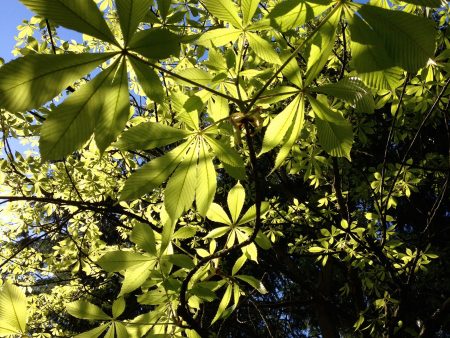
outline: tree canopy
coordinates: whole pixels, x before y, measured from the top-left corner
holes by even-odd
[[[376,337],[450,337],[450,210],[448,187],[450,172],[450,4],[439,0],[372,0],[364,4],[343,0],[19,0],[37,15],[19,26],[14,60],[0,66],[0,116],[3,156],[0,160],[0,336],[27,337],[129,338],[146,337]],[[66,41],[59,35],[60,26],[82,33],[82,41]],[[14,151],[14,143],[24,142],[27,151]]]

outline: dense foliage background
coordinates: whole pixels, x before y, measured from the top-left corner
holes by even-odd
[[[184,0],[20,0],[38,15],[19,27],[15,52],[18,58],[0,67],[0,121],[2,130],[0,248],[0,336],[65,337],[258,337],[450,337],[449,212],[448,186],[450,172],[449,89],[450,53],[449,3],[440,0],[372,1],[364,5],[350,1],[314,0]],[[58,34],[59,25],[83,33],[83,41],[63,41]],[[29,148],[23,154],[12,150],[18,139]],[[39,141],[39,153],[33,150]]]

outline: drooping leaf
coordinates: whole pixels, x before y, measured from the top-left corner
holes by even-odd
[[[147,224],[139,223],[134,226],[130,238],[133,243],[134,243],[140,248],[153,255],[156,255],[156,246],[155,237],[152,229]]]
[[[236,275],[235,277],[247,283],[255,289],[260,293],[262,294],[266,294],[268,292],[262,282],[258,280],[254,277],[249,275]]]
[[[373,113],[374,109],[374,102],[372,93],[370,89],[357,77],[348,77],[350,78],[345,78],[336,83],[322,85],[314,89],[314,91],[318,92],[339,98],[349,102],[350,103],[355,105],[357,111],[367,113]]]
[[[0,335],[23,334],[26,332],[27,308],[27,300],[23,291],[18,287],[9,282],[5,282],[0,291]]]
[[[228,216],[224,210],[221,206],[213,202],[207,212],[206,217],[211,220],[218,223],[222,223],[224,224],[231,225],[232,223]]]
[[[298,95],[286,106],[284,110],[275,117],[269,124],[265,132],[263,142],[262,148],[258,156],[263,154],[278,146],[283,144],[283,139],[288,132],[292,127],[293,122],[295,121],[295,117],[297,113],[301,107],[302,99],[302,95]]]
[[[98,320],[108,320],[113,319],[105,313],[97,306],[89,302],[83,300],[79,300],[70,303],[66,305],[66,309],[69,314],[79,319]]]
[[[232,218],[233,224],[234,222],[235,224],[238,219],[245,201],[245,190],[243,186],[242,186],[239,181],[229,192],[227,198],[227,204]]]
[[[186,211],[191,207],[194,200],[197,183],[197,171],[198,149],[198,142],[194,141],[191,145],[184,159],[180,164],[171,177],[168,182],[165,191],[164,205],[169,215],[172,219],[178,219],[184,211]]]
[[[336,31],[341,15],[341,6],[321,27],[312,38],[307,50],[306,56],[307,62],[307,69],[305,75],[305,86],[310,84],[322,70],[328,60],[328,58],[332,51],[336,37]]]
[[[238,14],[238,10],[235,4],[230,0],[204,0],[203,2],[208,11],[217,18],[224,21],[229,22],[233,26],[237,28],[242,28],[241,20]]]
[[[309,101],[315,114],[315,124],[316,124],[319,141],[325,151],[331,155],[337,157],[345,157],[350,160],[350,153],[353,142],[353,133],[351,124],[344,118],[340,112],[333,111],[324,104],[309,96]]]
[[[197,40],[197,44],[202,45],[209,48],[213,45],[219,47],[228,44],[228,43],[236,41],[243,31],[230,27],[228,28],[219,28],[210,30],[200,36]]]
[[[0,68],[0,106],[12,112],[22,111],[40,106],[56,96],[63,90],[80,78],[91,71],[105,61],[115,55],[115,53],[93,53],[91,54],[76,54],[44,55],[32,54],[12,61]]]
[[[278,55],[274,50],[272,44],[262,38],[258,35],[254,33],[248,32],[246,35],[249,44],[252,49],[258,57],[267,62],[280,65],[282,63]]]
[[[110,325],[110,323],[106,323],[108,324],[103,324],[100,326],[90,330],[74,336],[74,338],[96,338],[100,336]]]
[[[115,140],[125,127],[130,111],[127,68],[125,60],[122,60],[117,69],[110,73],[102,90],[104,93],[104,103],[101,110],[97,112],[97,119],[95,129],[95,141],[101,153]]]
[[[125,270],[133,266],[146,262],[155,260],[154,258],[130,251],[111,251],[103,255],[96,263],[103,269],[108,272],[116,272],[120,271]]]
[[[103,89],[109,85],[110,75],[114,71],[116,67],[112,65],[68,97],[65,101],[54,109],[43,124],[41,128],[41,134],[39,146],[42,158],[45,160],[52,160],[59,159],[71,153],[83,145],[93,133],[95,127],[96,117],[104,108],[106,90]]]
[[[152,28],[135,33],[129,44],[129,49],[151,59],[163,59],[172,56],[178,56],[180,50],[179,37],[168,30],[161,28]]]
[[[243,18],[243,22],[244,26],[251,22],[252,19],[258,7],[260,1],[258,0],[242,0],[241,3],[241,9]]]
[[[130,267],[125,270],[124,277],[119,295],[122,296],[135,290],[141,286],[149,277],[156,263],[156,260],[152,260],[148,261],[145,261]]]
[[[328,0],[310,2],[312,1],[294,0],[286,0],[278,3],[269,14],[268,17],[271,21],[272,25],[284,32],[301,26],[305,23],[326,10],[331,2]]]
[[[119,139],[114,145],[120,149],[125,150],[147,150],[171,144],[189,136],[191,133],[185,130],[172,127],[159,123],[149,122],[145,122],[131,128],[124,132]]]
[[[118,317],[124,312],[126,304],[125,301],[123,297],[120,297],[114,301],[112,306],[112,310],[113,318],[117,318]]]
[[[55,0],[51,1],[45,0],[19,0],[27,7],[41,16],[47,18],[60,25],[92,36],[104,41],[117,45],[117,41],[108,26],[97,6],[92,0]]]
[[[119,22],[124,40],[126,46],[137,29],[139,24],[143,19],[153,2],[152,0],[115,0],[119,21]]]
[[[232,284],[228,284],[224,294],[220,303],[219,304],[218,310],[211,323],[213,323],[220,319],[222,315],[227,307],[231,299],[232,293]]]
[[[137,198],[151,191],[161,185],[174,170],[181,161],[186,150],[189,145],[189,142],[185,142],[162,156],[157,158],[146,164],[130,176],[125,183],[125,185],[120,194],[120,200],[129,200]]]
[[[287,138],[285,142],[278,153],[276,158],[274,167],[272,171],[273,171],[279,168],[287,157],[294,144],[297,140],[303,127],[304,122],[305,110],[304,95],[299,95],[300,100],[298,106],[297,110],[294,117],[294,122],[292,126],[288,131]]]
[[[426,64],[428,60],[434,53],[434,48],[436,32],[431,21],[425,18],[399,11],[389,10],[373,6],[364,5],[353,18],[350,28],[352,45],[351,46],[354,66],[359,73],[369,72],[383,70],[394,66],[398,66],[410,72],[415,72]]]
[[[141,86],[145,94],[152,100],[158,103],[162,103],[164,100],[165,92],[158,75],[155,70],[151,68],[143,62],[138,60],[134,58],[127,59],[130,61],[139,83]]]
[[[196,195],[196,204],[198,212],[204,217],[213,201],[216,192],[217,184],[217,177],[212,158],[210,154],[209,155],[209,150],[203,138],[200,142],[199,156],[197,170],[197,185],[195,193]]]

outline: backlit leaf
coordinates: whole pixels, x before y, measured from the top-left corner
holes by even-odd
[[[0,293],[0,334],[21,334],[26,332],[27,308],[27,300],[23,290],[7,281],[2,287]]]
[[[141,223],[137,223],[134,227],[131,234],[130,239],[134,243],[140,248],[153,255],[156,255],[156,246],[155,237],[153,231],[151,227],[145,224]]]
[[[142,254],[130,251],[111,251],[103,255],[96,263],[103,269],[108,272],[116,272],[120,271],[125,270],[133,266],[146,262],[153,261],[153,258]]]
[[[178,36],[168,30],[160,28],[152,28],[135,33],[129,44],[129,49],[151,59],[162,59],[167,58],[170,56],[178,56],[180,49],[179,40]]]
[[[152,0],[115,0],[120,25],[122,32],[123,37],[126,45],[133,35],[146,14],[149,10],[153,2]]]
[[[209,150],[203,138],[200,142],[199,156],[197,170],[197,178],[198,176],[196,191],[195,190],[196,198],[196,203],[197,209],[201,216],[205,216],[210,206],[213,201],[216,191],[217,183],[217,177],[212,158],[209,153]]]
[[[210,30],[202,34],[197,40],[197,44],[202,45],[209,48],[213,45],[219,47],[229,43],[237,40],[242,33],[242,31],[231,27],[227,28],[219,28]]]
[[[97,306],[93,304],[83,300],[79,300],[70,303],[66,305],[66,309],[69,314],[75,317],[80,319],[97,320],[108,320],[112,318],[105,313]]]
[[[237,28],[242,28],[241,20],[238,14],[237,6],[230,0],[204,0],[204,4],[210,13],[219,19],[228,22],[233,26]]]
[[[229,192],[227,197],[227,201],[228,207],[234,224],[238,219],[245,201],[245,190],[243,186],[242,186],[239,181]]]
[[[162,103],[164,100],[165,92],[158,75],[155,70],[151,68],[143,62],[133,58],[128,58],[131,64],[138,80],[145,94],[152,100],[158,103]]]

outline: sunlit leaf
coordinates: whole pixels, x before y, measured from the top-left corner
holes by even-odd
[[[7,281],[2,287],[0,291],[0,335],[21,334],[26,332],[27,310],[27,300],[23,291],[18,287]]]
[[[197,185],[195,193],[196,195],[196,203],[197,209],[201,216],[205,216],[209,208],[213,201],[216,192],[217,182],[217,177],[212,158],[209,153],[209,148],[202,138],[199,145],[199,156],[197,170]]]
[[[119,19],[119,23],[121,28],[123,37],[126,45],[133,35],[138,27],[139,24],[143,19],[153,2],[152,0],[115,0],[118,15]]]
[[[135,265],[155,260],[154,258],[130,251],[112,251],[103,255],[96,263],[103,269],[108,272],[116,272],[125,270]]]
[[[228,194],[227,201],[228,207],[234,224],[238,219],[245,201],[245,190],[243,186],[242,186],[239,181],[229,192]]]
[[[66,309],[69,314],[75,317],[80,319],[99,320],[108,320],[112,318],[105,313],[97,306],[93,304],[83,300],[79,300],[70,303],[66,305]]]
[[[228,22],[233,26],[237,28],[242,28],[241,20],[238,14],[237,6],[230,0],[204,0],[204,4],[210,13],[219,19]]]
[[[148,29],[135,33],[129,44],[129,49],[151,59],[163,59],[172,56],[177,56],[180,50],[179,39],[177,35],[165,29],[159,28],[151,28],[153,29]]]

